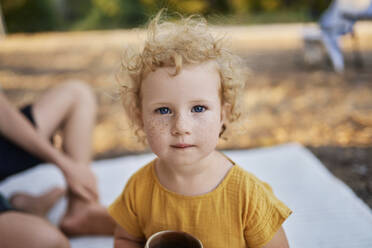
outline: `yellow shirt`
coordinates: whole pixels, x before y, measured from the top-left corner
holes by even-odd
[[[134,174],[129,180],[122,194],[110,205],[108,210],[110,214],[122,228],[134,237],[146,239],[155,233],[164,230],[174,230],[187,232],[200,239],[203,244],[204,248],[226,248],[261,247],[271,240],[286,218],[291,214],[291,210],[273,195],[271,187],[237,165],[233,166],[219,185],[211,192],[198,196],[185,196],[169,191],[161,185],[157,178],[154,167],[154,160]]]

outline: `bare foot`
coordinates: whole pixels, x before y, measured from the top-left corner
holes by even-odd
[[[48,212],[61,197],[65,194],[65,190],[61,188],[56,187],[51,190],[39,196],[33,196],[28,194],[22,193],[17,193],[12,196],[9,201],[14,208],[22,211],[44,217]]]
[[[88,203],[78,211],[74,211],[74,213],[67,213],[63,218],[60,224],[60,229],[68,236],[94,235],[113,235],[115,224],[114,220],[108,215],[107,209],[98,203]]]

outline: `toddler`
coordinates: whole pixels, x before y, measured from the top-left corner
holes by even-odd
[[[239,96],[243,90],[245,79],[242,63],[224,47],[223,39],[216,38],[209,29],[204,19],[197,17],[182,18],[177,22],[163,21],[161,12],[148,24],[148,36],[142,51],[131,55],[127,52],[123,60],[122,72],[119,78],[122,82],[122,96],[124,108],[135,125],[139,137],[146,140],[157,158],[143,167],[130,178],[123,192],[109,208],[109,212],[118,224],[115,233],[115,248],[143,247],[145,242],[152,234],[164,230],[184,231],[200,239],[205,248],[280,247],[288,247],[287,239],[281,225],[292,212],[282,202],[275,197],[269,185],[263,182],[242,168],[216,149],[219,138],[230,125],[239,119]]]

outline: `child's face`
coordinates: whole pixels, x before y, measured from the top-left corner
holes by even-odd
[[[209,155],[216,147],[223,122],[223,117],[221,105],[221,100],[219,96],[220,79],[216,64],[211,62],[201,64],[184,66],[179,74],[176,77],[169,75],[174,73],[174,68],[160,68],[148,75],[142,83],[141,91],[142,103],[142,118],[143,126],[147,139],[152,150],[162,161],[172,164],[182,164],[180,165],[192,164],[201,160]]]

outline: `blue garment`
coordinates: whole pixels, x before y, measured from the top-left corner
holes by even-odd
[[[371,3],[365,12],[362,12],[360,15],[361,19],[372,19],[372,1]]]
[[[20,147],[16,145],[0,134],[0,182],[7,177],[28,169],[33,167],[39,164],[45,162],[40,159],[27,152]],[[28,105],[20,110],[23,115],[28,119],[33,126],[36,126],[32,113],[32,105]]]
[[[329,30],[339,35],[343,35],[352,32],[354,24],[360,19],[365,19],[372,18],[372,0],[366,9],[356,12],[350,9],[350,13],[346,10],[341,8],[338,0],[334,0],[321,17],[319,23],[321,29],[325,30]],[[349,18],[344,14],[349,14],[349,16],[353,16],[353,18]]]
[[[354,20],[347,19],[344,17],[339,5],[338,1],[337,0],[332,2],[325,12],[321,17],[319,23],[321,29],[326,31],[331,32],[337,35],[343,35],[352,32],[353,28],[354,25],[356,21]]]
[[[344,60],[341,48],[339,42],[340,36],[353,32],[353,28],[357,20],[362,19],[368,18],[370,16],[372,19],[372,0],[367,9],[354,13],[347,13],[344,8],[342,9],[338,0],[334,0],[325,12],[321,17],[319,21],[319,25],[321,29],[323,43],[331,60],[334,70],[341,73],[344,69]],[[354,12],[352,9],[350,12]]]
[[[13,175],[17,173],[33,167],[43,162],[43,161],[25,151],[8,140],[0,134],[0,181],[4,179],[9,176]],[[17,211],[11,205],[7,199],[0,192],[0,214],[9,211]],[[32,113],[32,105],[28,105],[20,110],[23,115],[30,121],[33,126],[36,126]]]
[[[0,193],[0,214],[8,211],[13,211],[15,210],[11,205],[7,199]]]

